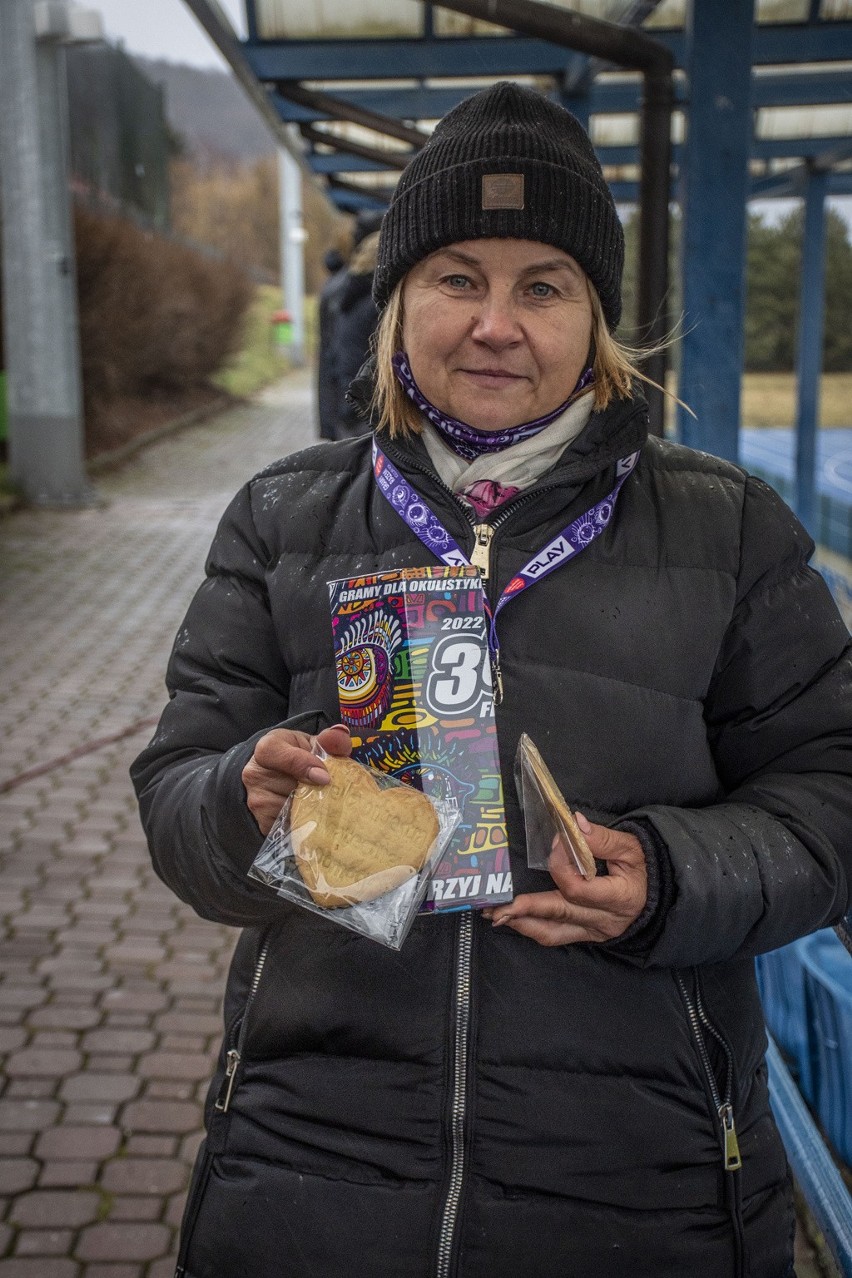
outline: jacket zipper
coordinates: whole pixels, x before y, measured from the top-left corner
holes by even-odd
[[[709,1019],[703,1005],[698,977],[695,972],[695,1000],[691,998],[681,973],[676,971],[675,976],[686,1009],[691,1030],[694,1038],[720,1126],[723,1155],[723,1169],[728,1174],[725,1179],[726,1195],[733,1226],[737,1278],[744,1273],[745,1246],[740,1197],[741,1193],[739,1173],[742,1165],[735,1124],[732,1100],[734,1069],[733,1053],[726,1040]],[[725,1095],[721,1094],[712,1066],[703,1031],[711,1035],[721,1048],[726,1058]]]
[[[473,930],[473,915],[470,910],[459,914],[459,923],[454,992],[455,1030],[453,1039],[452,1086],[450,1119],[451,1157],[449,1182],[443,1209],[437,1256],[436,1278],[449,1278],[451,1261],[465,1173],[465,1126],[467,1103],[469,1040],[471,1013],[471,969]]]
[[[215,1110],[225,1114],[229,1108],[235,1085],[237,1071],[241,1061],[248,1027],[249,1012],[258,990],[269,948],[269,937],[267,936],[258,955],[248,996],[244,1009],[235,1046],[226,1052],[226,1071],[222,1086],[214,1105]]]
[[[490,566],[489,562],[491,542],[494,535],[494,526],[486,523],[474,524],[475,539],[473,549],[469,557],[471,565],[477,568],[483,581],[487,582],[489,576]]]
[[[724,1171],[729,1172],[738,1171],[742,1165],[736,1132],[732,1104],[733,1056],[730,1048],[723,1037],[712,1024],[707,1016],[696,983],[696,997],[694,1002],[688,992],[681,973],[677,971],[676,980],[686,1008],[691,1029],[697,1047],[721,1129],[724,1158]],[[723,1050],[726,1058],[726,1079],[725,1096],[721,1095],[712,1067],[702,1028],[713,1037]]]

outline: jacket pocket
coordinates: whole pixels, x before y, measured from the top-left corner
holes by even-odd
[[[743,1278],[747,1271],[747,1262],[743,1219],[741,1173],[742,1163],[736,1131],[734,1109],[735,1075],[733,1050],[722,1032],[712,1021],[705,1009],[699,969],[693,968],[686,973],[676,970],[675,979],[683,1002],[701,1066],[708,1101],[716,1126],[722,1160],[724,1197],[731,1218],[735,1259],[734,1278]]]
[[[272,929],[268,928],[260,937],[252,978],[245,1004],[241,1016],[237,1018],[227,1038],[225,1058],[225,1075],[213,1105],[214,1116],[227,1114],[238,1079],[238,1073],[243,1056],[245,1041],[248,1029],[250,1012],[260,985],[269,950]]]

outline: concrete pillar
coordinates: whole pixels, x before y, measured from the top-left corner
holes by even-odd
[[[9,475],[31,502],[49,505],[88,505],[94,497],[85,472],[73,231],[67,175],[67,100],[64,47],[58,39],[37,41],[32,0],[0,0],[0,196],[3,226],[3,297],[8,399]]]

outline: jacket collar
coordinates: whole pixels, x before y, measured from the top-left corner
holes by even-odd
[[[537,484],[558,485],[573,488],[587,483],[603,472],[607,472],[621,458],[643,447],[648,435],[648,417],[647,404],[642,396],[636,393],[633,398],[616,402],[603,411],[593,412],[581,434],[568,445],[555,464]],[[378,442],[393,460],[404,467],[407,459],[414,462],[418,470],[424,467],[435,473],[422,437],[416,436],[391,440],[385,431],[378,436]]]

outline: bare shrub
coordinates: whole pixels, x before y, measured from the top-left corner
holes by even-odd
[[[125,221],[78,207],[75,212],[75,226],[83,388],[87,433],[102,429],[104,416],[109,414],[112,400],[188,391],[203,385],[239,345],[243,320],[254,290],[242,271],[229,262],[213,260]]]
[[[231,260],[275,282],[280,276],[280,246],[278,172],[276,156],[265,157],[246,164],[208,155],[206,159],[196,156],[184,156],[173,161],[170,169],[171,215],[173,230],[191,240],[216,247]],[[328,248],[345,249],[349,240],[348,219],[334,210],[313,181],[302,180],[303,221],[308,234],[305,246],[305,292],[316,294],[328,276],[322,261]]]

